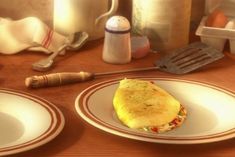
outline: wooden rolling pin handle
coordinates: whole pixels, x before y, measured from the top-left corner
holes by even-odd
[[[30,88],[38,88],[54,86],[60,86],[62,85],[74,83],[87,81],[92,79],[94,78],[94,74],[87,72],[80,72],[78,73],[58,73],[45,75],[39,76],[34,76],[26,78],[25,83],[26,86]]]

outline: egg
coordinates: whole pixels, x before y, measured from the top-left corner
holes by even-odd
[[[228,22],[228,18],[224,13],[222,10],[217,9],[213,11],[208,17],[206,21],[206,22],[205,26],[209,27],[224,28],[225,28],[225,27]]]
[[[231,19],[230,19],[225,28],[228,29],[235,29],[235,18]]]
[[[227,29],[235,29],[235,20],[230,20],[232,21],[229,21],[225,27]]]
[[[132,58],[137,59],[139,59],[145,57],[150,51],[150,44],[149,39],[145,36],[134,36],[136,37],[132,37],[131,40],[131,50]]]

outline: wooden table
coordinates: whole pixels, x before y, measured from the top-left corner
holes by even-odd
[[[20,154],[12,155],[19,157],[71,157],[99,157],[111,156],[120,157],[132,157],[179,156],[234,156],[235,152],[235,139],[210,144],[190,145],[174,145],[151,143],[136,141],[113,135],[100,130],[88,124],[77,115],[74,106],[75,99],[79,93],[89,86],[98,82],[113,78],[122,78],[126,76],[159,76],[193,80],[213,84],[235,92],[235,55],[227,53],[225,58],[207,66],[190,74],[178,76],[158,71],[153,71],[134,73],[127,75],[118,75],[105,78],[100,78],[87,82],[59,87],[48,88],[32,90],[25,88],[24,81],[27,76],[46,74],[44,73],[36,72],[31,69],[32,63],[47,56],[39,52],[23,52],[16,55],[8,56],[0,55],[0,87],[14,89],[21,91],[28,92],[46,99],[59,107],[65,116],[66,122],[65,126],[60,135],[50,142],[38,148]],[[102,53],[102,40],[87,43],[79,52],[68,52],[65,56],[57,58],[56,65],[50,72],[74,72],[79,71],[102,72],[140,67],[145,67],[152,66],[154,61],[158,59],[159,55],[153,53],[142,59],[134,60],[129,64],[121,65],[112,65],[103,62],[101,57]]]

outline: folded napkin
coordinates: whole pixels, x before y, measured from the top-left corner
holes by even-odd
[[[42,51],[49,54],[54,52],[61,51],[61,48],[65,45],[70,45],[73,41],[73,36],[66,37],[56,32],[51,29],[44,23],[42,21],[35,17],[28,17],[23,19],[15,21],[10,19],[4,18],[0,18],[0,53],[5,54],[15,54],[23,50]]]

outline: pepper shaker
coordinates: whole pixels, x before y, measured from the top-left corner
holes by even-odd
[[[105,29],[105,38],[102,57],[105,62],[113,64],[122,64],[129,63],[131,60],[131,49],[130,32],[131,26],[130,28],[130,23],[125,17],[121,16],[113,16],[107,21]]]

